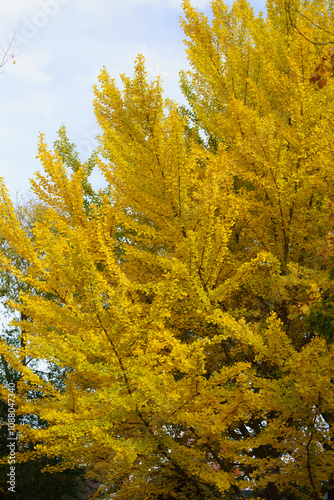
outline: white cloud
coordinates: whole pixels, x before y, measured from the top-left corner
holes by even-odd
[[[104,17],[125,10],[130,13],[136,9],[141,8],[150,7],[156,11],[164,9],[170,9],[180,11],[182,10],[182,0],[126,0],[126,6],[125,8],[124,3],[107,0],[101,0],[98,2],[94,2],[91,0],[72,0],[75,8],[82,12],[90,12],[98,17]],[[207,8],[210,4],[210,0],[192,0],[192,6],[199,8]]]
[[[47,117],[51,117],[55,109],[56,99],[50,93],[45,90],[41,90],[37,91],[33,91],[29,97],[29,102],[23,103],[22,110],[24,112],[34,112],[35,114],[39,113]]]
[[[13,0],[7,1],[0,2],[0,38],[1,44],[4,49],[7,49],[9,44],[13,41],[14,34],[19,32],[20,28],[25,20],[28,19],[38,6],[37,0]]]
[[[74,77],[74,81],[73,83],[77,88],[80,91],[87,91],[87,88],[91,89],[92,85],[93,85],[97,83],[99,73],[101,68],[97,68],[92,71],[85,73],[81,72]]]
[[[38,0],[13,0],[9,1],[5,1],[0,3],[0,17],[7,15],[8,16],[24,16],[38,8]]]
[[[0,3],[0,41],[3,49],[7,49],[8,45],[12,42],[12,46],[15,53],[19,52],[24,46],[44,30],[53,19],[63,12],[68,3],[73,2],[73,0],[13,0]]]
[[[16,113],[23,115],[25,115],[25,120],[30,113],[30,118],[36,120],[36,116],[41,115],[47,117],[51,117],[56,107],[56,98],[44,89],[35,90],[19,97],[7,99],[5,106],[2,105],[3,114],[11,114],[16,115]]]

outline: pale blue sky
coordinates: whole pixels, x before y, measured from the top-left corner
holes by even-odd
[[[98,132],[92,108],[92,85],[97,83],[97,76],[103,65],[114,78],[122,72],[132,76],[134,59],[139,52],[145,55],[149,76],[161,73],[166,96],[180,102],[182,98],[179,88],[179,70],[188,68],[182,40],[184,36],[179,24],[179,18],[182,13],[180,0],[48,0],[0,0],[0,43],[6,49],[16,28],[18,28],[11,52],[15,54],[16,65],[7,64],[0,76],[0,172],[14,200],[17,191],[25,195],[29,189],[29,179],[41,166],[36,158],[38,134],[42,132],[51,146],[56,137],[56,132],[64,122],[71,141],[77,144],[83,161],[87,158],[94,148],[94,138]],[[193,5],[210,14],[210,2],[206,0],[193,0]],[[251,2],[256,12],[264,9],[264,1]],[[95,187],[99,187],[99,176],[94,176]]]

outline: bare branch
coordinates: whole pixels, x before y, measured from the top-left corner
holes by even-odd
[[[11,50],[14,41],[16,36],[17,31],[21,23],[17,26],[17,27],[15,31],[7,49],[4,49],[2,45],[0,45],[0,69],[4,67],[11,59],[15,65],[14,55]]]

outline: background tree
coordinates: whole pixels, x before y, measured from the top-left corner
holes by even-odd
[[[16,480],[15,495],[8,491],[7,476],[9,470],[7,461],[8,449],[8,431],[7,426],[8,412],[6,393],[4,398],[0,400],[0,444],[1,456],[5,461],[0,467],[0,486],[1,498],[6,499],[14,498],[24,500],[60,499],[65,493],[75,499],[85,485],[80,480],[84,473],[82,469],[69,469],[56,473],[40,472],[47,466],[61,465],[61,456],[50,460],[45,456],[23,463],[15,464]],[[2,306],[6,324],[2,325],[2,338],[11,351],[11,360],[2,355],[0,359],[0,378],[1,384],[5,389],[8,384],[13,384],[17,387],[21,377],[21,372],[19,371],[20,361],[14,355],[24,349],[26,340],[24,332],[17,327],[11,327],[9,323],[17,313],[9,304],[19,300],[20,292],[26,288],[22,281],[7,273],[0,274]],[[32,228],[43,212],[43,206],[38,202],[32,199],[28,200],[21,199],[16,204],[15,211],[21,227],[31,239],[32,237]],[[61,372],[56,366],[45,363],[31,357],[25,357],[22,361],[23,366],[29,366],[35,374],[48,380],[53,380],[56,385],[61,388]],[[11,251],[5,239],[1,240],[1,246],[4,253],[24,273],[28,267],[27,262]],[[48,424],[34,415],[28,415],[23,417],[18,416],[16,420],[17,425],[29,423],[32,427],[44,427]],[[30,399],[40,400],[44,395],[32,390],[28,393]],[[35,443],[27,442],[23,444],[26,450],[33,449]],[[19,314],[16,319],[25,320],[23,313]]]
[[[16,487],[15,498],[28,500],[33,499],[58,499],[66,494],[73,498],[77,498],[88,485],[83,479],[84,468],[66,469],[57,473],[48,473],[45,469],[49,466],[59,466],[62,462],[60,455],[51,460],[44,456],[33,460],[16,464]],[[6,272],[0,275],[1,288],[0,293],[2,299],[1,303],[6,321],[3,325],[2,338],[9,347],[19,350],[25,347],[25,338],[24,331],[17,327],[12,327],[8,324],[16,315],[18,320],[27,320],[23,313],[18,314],[14,304],[20,300],[20,292],[27,289],[23,281]],[[16,201],[15,212],[21,227],[33,241],[33,235],[32,230],[37,221],[41,219],[45,206],[33,198],[26,200],[22,197]],[[34,373],[53,383],[59,390],[63,390],[64,369],[46,360],[41,361],[27,356],[23,362],[25,366],[29,365],[33,369]],[[80,165],[80,160],[74,145],[68,140],[65,125],[58,130],[58,137],[54,145],[69,170],[76,171]],[[12,357],[10,363],[1,355],[0,374],[1,384],[6,387],[9,382],[17,385],[21,377],[21,372],[17,370],[18,360]],[[1,438],[2,457],[7,457],[7,425],[8,408],[5,400],[0,400]],[[85,208],[89,213],[89,205],[93,199],[98,202],[97,194],[93,190],[88,178],[94,167],[94,153],[88,161],[89,168],[86,177],[83,181],[83,187],[85,194]],[[20,270],[24,274],[28,266],[27,262],[10,249],[4,237],[1,242],[3,252]],[[8,462],[1,465],[1,480],[0,489],[3,498],[11,498],[7,483]],[[29,420],[31,426],[44,428],[48,422],[39,419],[32,415],[17,419],[18,424],[25,423]],[[44,395],[39,391],[30,391],[29,398],[40,400]],[[33,449],[34,443],[26,442],[25,449]],[[52,301],[52,294],[48,294],[48,299]]]
[[[293,5],[289,13],[285,2],[267,2],[267,18],[256,17],[246,1],[238,0],[230,9],[220,1],[212,2],[212,23],[185,1],[183,26],[192,71],[182,76],[182,86],[189,99],[189,111],[163,97],[160,81],[148,83],[142,56],[137,58],[134,79],[123,76],[122,91],[103,69],[96,88],[95,113],[102,130],[99,157],[94,158],[109,186],[86,209],[88,164],[77,165],[69,171],[64,153],[47,149],[42,137],[38,152],[45,170],[31,183],[35,193],[47,208],[41,221],[34,226],[32,242],[20,228],[4,184],[0,209],[3,232],[10,247],[30,264],[24,277],[14,262],[3,255],[2,269],[18,277],[28,286],[14,306],[28,318],[20,323],[28,339],[20,355],[44,358],[64,370],[64,386],[60,388],[21,365],[20,412],[36,414],[50,424],[44,430],[21,426],[21,437],[37,442],[36,449],[25,457],[47,453],[49,457],[63,456],[63,467],[84,464],[101,482],[100,494],[121,499],[220,498],[242,497],[245,487],[263,499],[321,498],[325,490],[333,486],[333,347],[307,325],[300,304],[315,303],[333,291],[326,260],[317,252],[331,225],[329,210],[333,178],[332,81],[320,89],[309,80],[318,58],[313,42],[326,43],[333,28],[330,4],[320,1]],[[33,389],[44,393],[43,404],[28,399],[27,393]],[[3,345],[4,358],[10,359],[10,351]]]

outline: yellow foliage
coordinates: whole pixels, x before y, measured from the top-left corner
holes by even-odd
[[[4,357],[25,374],[20,387],[20,412],[37,414],[50,424],[45,429],[22,429],[23,437],[41,443],[34,452],[63,457],[68,466],[82,464],[120,499],[177,498],[231,498],[247,487],[267,498],[321,498],[323,491],[333,484],[334,436],[333,347],[309,330],[302,318],[309,304],[331,291],[327,261],[317,251],[330,229],[329,203],[334,179],[333,84],[317,89],[309,80],[318,57],[314,43],[326,43],[334,29],[329,4],[320,0],[295,4],[268,0],[267,17],[255,15],[246,0],[237,0],[230,9],[219,0],[212,2],[213,19],[211,23],[185,0],[183,25],[191,71],[182,75],[182,85],[191,109],[188,115],[163,95],[160,79],[149,83],[142,55],[136,58],[134,79],[122,75],[123,91],[103,68],[95,92],[95,113],[101,129],[99,167],[108,184],[108,195],[100,193],[100,202],[85,210],[82,182],[88,172],[86,164],[70,175],[58,152],[50,152],[41,136],[38,154],[45,171],[37,173],[31,187],[46,207],[29,238],[19,224],[5,186],[1,183],[1,232],[10,247],[30,264],[24,272],[8,257],[2,256],[2,270],[14,274],[27,285],[14,307],[24,313],[25,348],[21,355],[48,360],[63,370],[63,386],[58,389],[36,377],[4,343],[0,344]],[[45,398],[35,401],[27,399],[32,388],[43,391]],[[191,113],[197,125],[191,126]]]

